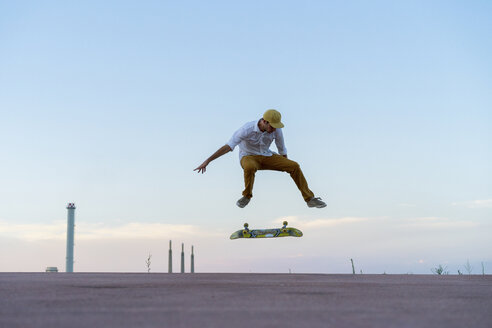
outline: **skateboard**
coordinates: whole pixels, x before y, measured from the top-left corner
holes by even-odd
[[[231,234],[230,238],[231,240],[241,238],[266,238],[285,237],[289,236],[294,237],[302,237],[303,233],[299,230],[295,228],[287,228],[288,222],[284,220],[282,228],[274,229],[255,229],[251,230],[248,228],[250,224],[246,223],[244,225],[244,229],[235,232]]]

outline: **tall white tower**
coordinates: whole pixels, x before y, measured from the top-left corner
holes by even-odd
[[[68,203],[67,208],[68,212],[67,217],[67,239],[66,262],[66,273],[73,273],[74,251],[74,231],[75,223],[74,225],[75,215],[74,216],[76,207],[74,203]]]

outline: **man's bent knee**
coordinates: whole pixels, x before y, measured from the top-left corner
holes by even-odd
[[[258,164],[254,161],[244,159],[241,161],[241,165],[245,172],[246,171],[251,171],[255,172],[259,169]]]
[[[257,171],[258,169],[257,163],[253,162],[244,161],[242,164],[244,171]]]
[[[288,172],[293,172],[300,169],[300,165],[296,162],[295,161],[291,161],[291,163],[289,163],[288,168]]]
[[[244,166],[243,169],[245,173],[255,173],[257,170],[258,169],[254,166]]]

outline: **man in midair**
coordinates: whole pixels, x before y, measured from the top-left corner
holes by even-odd
[[[314,193],[310,190],[298,163],[287,158],[287,151],[284,142],[282,130],[284,125],[281,121],[281,114],[272,108],[266,111],[261,119],[249,122],[245,124],[234,133],[229,142],[220,148],[193,171],[200,173],[206,173],[206,168],[210,162],[231,151],[239,145],[239,153],[240,163],[244,171],[245,188],[240,199],[235,203],[241,208],[246,207],[253,195],[252,193],[256,170],[270,170],[283,171],[289,173],[296,184],[306,202],[308,207],[313,207],[322,208],[327,205],[318,197],[314,197]],[[269,148],[274,139],[278,150],[279,154],[272,152]]]

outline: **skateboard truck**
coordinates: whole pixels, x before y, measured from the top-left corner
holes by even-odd
[[[283,232],[287,232],[286,226],[287,228],[288,222],[287,221],[283,221],[282,233]]]
[[[244,226],[243,235],[245,235],[249,234],[249,230],[250,231],[248,227],[249,227],[249,224],[248,223],[244,223]]]

